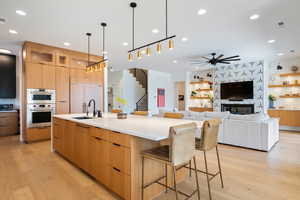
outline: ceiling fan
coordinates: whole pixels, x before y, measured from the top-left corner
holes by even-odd
[[[216,57],[217,54],[215,53],[209,54],[213,57],[210,58],[206,57],[201,57],[206,60],[205,62],[198,60],[194,60],[190,63],[193,64],[199,64],[208,63],[215,66],[216,65],[219,63],[222,64],[231,64],[232,61],[239,61],[241,60],[239,55],[227,57],[224,58],[224,55],[222,54]]]

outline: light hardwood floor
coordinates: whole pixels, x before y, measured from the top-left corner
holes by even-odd
[[[98,183],[56,154],[50,152],[50,141],[30,144],[20,144],[16,136],[0,138],[0,200],[110,200],[118,199]],[[220,145],[220,149],[225,188],[223,190],[217,177],[211,182],[213,198],[215,200],[235,200],[239,199],[246,200],[295,200],[300,199],[300,134],[293,134],[282,131],[280,141],[270,153],[256,151],[223,145]],[[206,179],[204,175],[200,175],[201,199],[205,200],[209,198],[206,183]],[[208,155],[209,169],[214,172],[217,168],[217,165],[215,152],[211,151]],[[187,192],[191,190],[188,186],[194,182],[193,177],[181,183],[179,188]],[[175,199],[173,191],[155,198],[158,200],[166,199],[171,200]],[[203,157],[200,152],[197,158],[198,166],[202,169],[204,168]]]

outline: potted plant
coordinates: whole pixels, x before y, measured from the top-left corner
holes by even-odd
[[[269,97],[269,108],[275,108],[274,105],[275,100],[276,102],[276,97],[274,95],[270,94]]]
[[[193,91],[192,90],[191,95],[193,97],[197,95],[197,92]]]

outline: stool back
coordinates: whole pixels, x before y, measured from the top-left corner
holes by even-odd
[[[164,118],[172,118],[177,119],[181,119],[185,116],[181,113],[175,113],[167,112],[165,113],[164,114]]]
[[[219,119],[211,119],[211,120],[204,121],[202,131],[200,144],[199,146],[200,150],[202,150],[206,151],[216,147],[218,143],[218,137],[219,127],[221,123],[221,120]]]
[[[110,112],[115,113],[121,113],[123,111],[118,109],[114,109]]]
[[[148,111],[135,111],[131,114],[135,115],[148,116]]]
[[[173,165],[176,166],[187,163],[188,162],[193,158],[195,150],[195,132],[197,127],[196,123],[189,123],[187,124],[170,127],[170,139],[171,143],[170,148],[170,154],[169,156]]]

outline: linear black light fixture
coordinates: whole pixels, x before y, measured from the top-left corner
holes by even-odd
[[[101,25],[103,33],[102,36],[103,36],[102,41],[103,39],[102,52],[103,60],[100,61],[95,63],[90,64],[90,41],[91,33],[87,33],[86,35],[88,36],[88,65],[86,67],[86,71],[89,72],[95,72],[102,71],[102,69],[106,67],[106,64],[108,60],[106,57],[105,46],[105,29],[107,25],[106,23],[102,22]]]
[[[128,51],[128,60],[131,61],[133,60],[133,55],[136,51],[136,55],[138,59],[141,59],[142,57],[142,53],[141,51],[142,49],[146,49],[146,54],[147,56],[151,56],[151,46],[156,45],[156,50],[158,54],[160,54],[162,49],[162,44],[163,42],[168,41],[168,47],[171,51],[174,47],[174,43],[173,39],[174,37],[175,39],[176,35],[169,36],[168,33],[168,0],[166,0],[166,19],[165,17],[166,23],[165,38],[164,38],[160,40],[156,41],[137,47],[135,47],[135,8],[137,7],[137,3],[134,2],[130,3],[130,7],[133,9],[132,24],[133,22],[132,31],[132,49]]]

